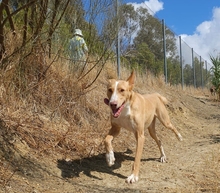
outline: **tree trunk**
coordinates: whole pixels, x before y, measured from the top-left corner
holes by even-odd
[[[52,16],[50,23],[50,26],[48,36],[47,43],[48,41],[49,51],[49,58],[51,57],[51,53],[52,41],[52,36],[55,30],[54,27],[54,23],[56,16],[56,14],[59,12],[57,11],[60,3],[60,0],[55,0],[55,4]]]
[[[0,61],[2,61],[5,51],[4,38],[4,31],[3,16],[3,11],[8,4],[8,0],[2,0],[2,2],[0,4]],[[1,66],[2,68],[2,63]]]

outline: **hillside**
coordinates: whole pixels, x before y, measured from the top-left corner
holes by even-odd
[[[135,140],[133,135],[124,130],[120,134],[113,142],[116,159],[116,164],[111,169],[106,165],[104,151],[103,140],[109,129],[109,113],[103,101],[106,91],[105,85],[107,78],[116,76],[113,70],[105,69],[94,84],[84,91],[82,85],[87,84],[86,80],[79,85],[74,83],[64,72],[54,70],[50,72],[47,80],[30,95],[24,99],[15,98],[6,101],[7,89],[1,86],[0,99],[0,178],[0,192],[15,193],[32,192],[36,193],[109,192],[183,192],[220,192],[220,104],[211,97],[206,89],[200,90],[189,88],[185,90],[164,84],[162,79],[153,77],[149,74],[137,77],[136,91],[142,93],[158,92],[169,99],[168,109],[173,123],[178,129],[184,138],[183,142],[178,141],[172,132],[166,129],[157,121],[157,132],[163,143],[168,163],[159,163],[159,151],[155,143],[149,136],[147,130],[145,145],[142,157],[140,176],[139,182],[131,185],[125,183],[125,179],[129,175],[134,158]],[[126,79],[130,72],[122,71],[122,78]]]

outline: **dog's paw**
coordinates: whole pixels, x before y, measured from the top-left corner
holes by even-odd
[[[180,133],[179,132],[178,136],[177,136],[179,141],[183,141],[183,139]]]
[[[114,165],[115,160],[114,153],[113,151],[108,152],[110,153],[106,153],[106,160],[109,167],[113,165]]]
[[[136,176],[133,174],[129,176],[126,180],[126,182],[131,184],[138,181],[138,176]]]
[[[167,156],[163,155],[160,157],[160,161],[163,163],[165,163],[167,160],[166,161],[166,157]]]

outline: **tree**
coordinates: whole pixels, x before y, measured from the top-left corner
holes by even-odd
[[[133,5],[129,5],[125,4],[120,7],[120,20],[121,24],[120,27],[121,47],[123,57],[128,61],[134,63],[130,65],[139,66],[143,70],[147,69],[156,75],[163,73],[163,63],[164,57],[163,48],[162,25],[160,21],[156,18],[149,14],[148,10],[142,7],[137,9],[135,9]],[[177,51],[176,43],[175,34],[166,27],[166,44],[167,56],[169,59],[171,61],[175,60]]]
[[[4,28],[6,24],[7,19],[8,20],[10,25],[11,30],[15,35],[15,29],[14,24],[12,20],[11,15],[9,8],[9,0],[2,0],[0,4],[0,60],[5,59],[3,58],[5,53],[4,32]],[[8,16],[4,18],[4,11],[5,11],[7,15]]]
[[[153,53],[151,52],[146,43],[141,43],[140,46],[139,44],[135,50],[131,50],[130,55],[129,53],[126,57],[128,61],[129,60],[132,65],[133,68],[137,68],[141,73],[142,71],[144,72],[147,70],[149,70],[156,74],[160,71],[160,68],[157,68],[156,64],[155,63],[155,57]]]
[[[129,4],[123,4],[120,8],[119,14],[120,24],[121,24],[120,29],[121,45],[121,49],[122,53],[124,56],[128,54],[133,43],[134,36],[135,36],[139,27],[139,21],[138,14],[134,9],[133,5]]]
[[[184,78],[184,83],[188,86],[193,85],[193,70],[190,64],[185,64],[185,66],[183,70]]]
[[[134,45],[135,47],[142,42],[145,42],[148,46],[151,51],[155,56],[155,59],[158,60],[163,60],[163,48],[162,29],[161,22],[154,17],[150,15],[147,9],[143,8],[141,8],[137,9],[137,10],[139,17],[139,21],[140,29],[137,34],[137,35],[134,40]]]
[[[202,86],[201,77],[202,72],[201,71],[201,67],[200,63],[199,58],[195,57],[194,60],[195,75],[195,79],[196,85],[197,88]]]
[[[168,82],[172,85],[179,85],[177,84],[181,83],[181,69],[179,61],[179,58],[178,57],[174,58],[170,57],[167,60],[167,67],[168,71],[167,69]]]

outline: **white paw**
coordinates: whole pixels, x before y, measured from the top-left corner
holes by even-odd
[[[127,183],[131,183],[131,184],[138,181],[138,176],[136,176],[133,174],[129,176],[126,180]]]
[[[167,160],[166,161],[166,157],[167,156],[163,155],[160,157],[160,161],[163,163],[165,163]]]
[[[179,141],[182,141],[183,139],[181,135],[182,134],[178,134],[178,137]]]
[[[114,165],[115,157],[114,156],[114,152],[112,151],[108,152],[110,153],[106,153],[106,160],[109,167],[113,165]]]

